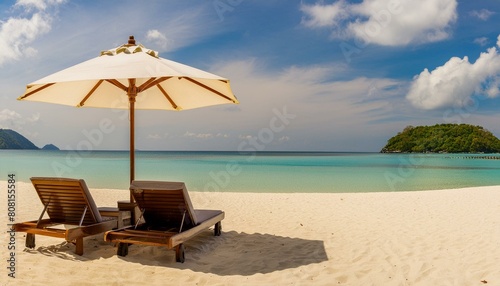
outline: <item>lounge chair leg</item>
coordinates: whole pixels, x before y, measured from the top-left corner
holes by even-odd
[[[214,229],[214,235],[216,236],[220,236],[222,231],[221,221],[220,223],[220,221],[216,223]]]
[[[185,249],[183,244],[179,244],[175,249],[176,253],[176,262],[184,263],[185,259]]]
[[[26,238],[25,245],[26,247],[31,249],[35,248],[36,244],[35,243],[35,234],[29,233],[27,233]]]
[[[76,248],[75,252],[76,254],[81,256],[82,254],[83,256],[83,247],[84,249],[83,244],[83,237],[81,237],[76,239]]]
[[[126,257],[124,256],[128,255],[128,248],[129,244],[128,243],[124,243],[120,242],[118,244],[117,251],[117,255],[119,256]]]

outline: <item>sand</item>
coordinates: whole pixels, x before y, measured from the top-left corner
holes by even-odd
[[[500,285],[500,186],[448,190],[408,192],[328,194],[193,193],[191,197],[195,208],[223,209],[226,213],[221,237],[216,237],[208,230],[186,244],[186,263],[176,263],[174,251],[159,247],[131,246],[127,257],[118,257],[114,245],[103,241],[102,235],[85,239],[85,252],[83,256],[74,255],[74,246],[56,238],[37,236],[37,247],[31,251],[24,248],[25,233],[16,233],[16,279],[8,277],[7,216],[3,215],[1,221],[4,231],[0,253],[3,263],[0,279],[2,285],[136,285],[387,285]],[[17,187],[16,222],[37,219],[43,208],[31,184],[18,182]],[[127,190],[90,189],[98,206],[115,206],[117,200],[127,200]],[[7,202],[5,189],[7,185],[4,180],[0,185],[4,197],[0,210],[6,215]]]

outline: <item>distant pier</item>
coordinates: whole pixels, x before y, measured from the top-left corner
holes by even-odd
[[[492,160],[500,160],[500,155],[498,156],[451,156],[447,158],[456,159],[475,159]]]

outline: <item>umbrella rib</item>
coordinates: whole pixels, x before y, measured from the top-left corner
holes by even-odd
[[[138,87],[137,86],[137,91],[140,92],[149,88],[150,86],[151,88],[151,83],[155,81],[156,79],[156,77],[153,77],[149,79],[148,80]]]
[[[77,106],[78,107],[82,107],[88,99],[102,83],[105,80],[99,80],[95,86],[94,84],[94,86],[84,98]]]
[[[56,83],[48,83],[50,84],[46,84],[30,92],[29,92],[26,94],[18,98],[20,100],[24,99],[29,96],[37,92],[42,90],[55,84]]]
[[[180,110],[181,108],[175,104],[175,103],[164,89],[159,84],[155,86],[159,87],[158,88],[170,103],[175,110]]]
[[[106,79],[106,81],[125,91],[126,91],[127,93],[128,89],[125,85],[121,84],[118,80],[114,79]]]
[[[233,99],[232,99],[218,91],[198,81],[188,77],[180,77],[189,81],[214,93],[234,103],[238,102],[237,101]]]
[[[171,78],[172,78],[171,76],[169,77],[151,78],[144,83],[140,86],[138,88],[138,92],[141,92],[146,90],[162,82]]]

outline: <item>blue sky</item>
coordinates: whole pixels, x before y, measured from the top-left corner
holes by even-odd
[[[27,84],[52,73],[99,55],[100,51],[116,47],[126,42],[129,35],[134,35],[138,42],[159,52],[162,57],[200,68],[230,79],[233,90],[240,101],[240,105],[224,105],[180,112],[137,111],[136,147],[143,150],[379,151],[390,137],[409,125],[432,125],[440,123],[466,123],[483,126],[500,138],[499,112],[500,108],[500,1],[411,0],[303,1],[270,0],[266,1],[226,0],[170,1],[113,1],[22,0],[0,2],[0,128],[9,128],[20,132],[39,146],[52,143],[63,149],[89,148],[94,149],[128,149],[128,117],[120,110],[77,108],[16,100],[23,92]],[[112,123],[113,132],[101,132],[100,124],[104,119]]]

